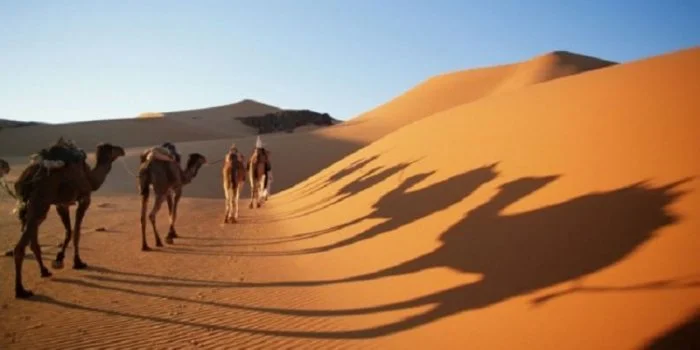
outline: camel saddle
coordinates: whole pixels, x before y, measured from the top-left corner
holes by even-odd
[[[57,169],[72,164],[85,162],[87,158],[87,154],[73,143],[69,141],[61,140],[54,145],[48,148],[43,149],[37,153],[31,156],[32,164],[39,164],[43,167],[49,169]]]
[[[161,146],[156,146],[158,147],[153,147],[147,150],[146,161],[150,161],[154,159],[158,160],[175,162],[175,157],[169,149]]]

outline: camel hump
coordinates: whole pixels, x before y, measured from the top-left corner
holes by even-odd
[[[175,158],[171,151],[167,148],[162,146],[151,147],[147,152],[146,159],[149,161],[154,159],[158,160],[167,161],[175,161]]]

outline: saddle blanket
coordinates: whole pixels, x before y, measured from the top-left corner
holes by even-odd
[[[154,159],[165,161],[175,161],[175,158],[168,148],[157,146],[159,147],[153,147],[146,152],[148,152],[146,160],[150,161]]]

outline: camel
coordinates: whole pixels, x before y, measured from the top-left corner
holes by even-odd
[[[15,266],[15,298],[29,298],[34,294],[22,286],[22,266],[26,246],[29,245],[39,265],[41,276],[45,278],[53,275],[43,264],[38,238],[39,227],[46,217],[51,205],[55,205],[66,229],[66,236],[60,251],[57,256],[54,267],[61,268],[65,249],[72,235],[74,247],[74,269],[84,269],[88,265],[80,259],[79,246],[82,222],[91,202],[91,193],[100,187],[111,169],[111,164],[118,158],[125,155],[124,148],[106,143],[97,144],[95,167],[91,170],[86,161],[87,155],[70,142],[66,141],[61,137],[56,144],[38,153],[30,164],[20,175],[15,184],[15,191],[19,200],[19,218],[21,222],[21,236],[13,251]],[[71,233],[69,213],[69,206],[78,203],[75,225]]]
[[[225,204],[224,223],[236,223],[239,215],[239,203],[240,193],[245,182],[246,173],[245,168],[244,155],[239,152],[235,145],[232,146],[224,159],[224,164],[222,168],[223,187],[225,195]]]
[[[169,147],[165,146],[154,147],[143,152],[140,159],[141,164],[138,176],[140,194],[142,198],[141,213],[142,251],[148,251],[152,250],[147,244],[145,236],[146,226],[146,212],[151,186],[156,196],[153,208],[148,216],[153,229],[157,248],[163,246],[156,225],[156,216],[162,205],[163,201],[167,201],[170,218],[169,232],[166,237],[166,243],[173,244],[173,239],[178,237],[174,227],[177,215],[177,207],[182,194],[183,186],[189,184],[196,176],[202,165],[207,163],[206,157],[198,153],[190,153],[185,170],[181,169],[178,160],[179,156],[174,151],[174,146]]]
[[[265,149],[259,136],[256,141],[256,146],[247,164],[251,190],[251,200],[249,206],[251,209],[255,207],[258,208],[264,203],[267,198],[269,180],[268,176],[271,170],[270,156],[270,152]]]
[[[10,167],[8,162],[2,159],[0,159],[0,179],[10,172]]]
[[[0,159],[0,187],[1,187],[6,191],[8,195],[14,198],[15,196],[14,194],[7,183],[6,183],[4,179],[3,179],[5,175],[9,174],[10,170],[11,170],[10,166],[8,162],[2,159]],[[7,252],[6,255],[8,255]]]

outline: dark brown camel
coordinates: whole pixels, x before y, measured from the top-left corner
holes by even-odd
[[[163,246],[156,225],[156,216],[164,201],[167,201],[170,217],[170,225],[168,234],[165,243],[172,244],[177,235],[174,227],[177,215],[177,207],[182,194],[183,186],[189,184],[196,176],[199,170],[207,161],[205,157],[198,153],[190,154],[185,170],[181,169],[175,158],[163,147],[155,147],[141,153],[141,164],[139,172],[139,191],[142,198],[141,213],[142,251],[151,251],[146,241],[146,212],[151,186],[156,196],[153,208],[148,216],[153,228],[156,244],[159,248]]]
[[[8,162],[2,159],[0,159],[0,179],[10,172],[10,167]]]
[[[80,259],[79,248],[81,224],[90,204],[92,192],[100,187],[111,168],[112,162],[125,154],[123,148],[106,143],[97,145],[95,168],[90,169],[84,152],[61,138],[55,145],[39,153],[39,158],[26,168],[15,183],[15,190],[20,202],[19,216],[21,223],[21,236],[13,252],[16,272],[15,291],[17,298],[29,298],[34,294],[24,288],[22,282],[22,266],[26,246],[29,245],[39,265],[42,277],[50,277],[51,273],[43,264],[38,238],[38,228],[45,219],[51,205],[55,205],[66,229],[66,237],[55,263],[60,269],[67,244],[73,233],[74,253],[74,269],[82,269],[88,266]],[[71,232],[68,207],[78,203],[75,226]]]
[[[240,193],[245,182],[246,173],[245,166],[244,155],[239,152],[234,144],[224,158],[224,164],[222,168],[222,184],[225,195],[225,206],[224,223],[233,223],[237,222],[239,211],[239,203]]]

